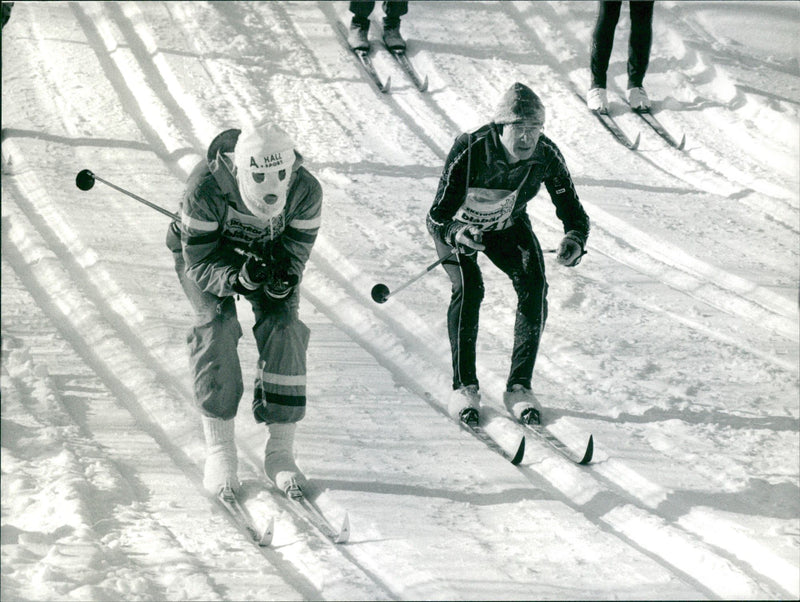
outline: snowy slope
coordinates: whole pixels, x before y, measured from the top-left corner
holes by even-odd
[[[335,23],[347,19],[347,2],[17,2],[3,34],[2,163],[2,598],[6,600],[477,599],[786,599],[800,597],[800,436],[798,279],[800,275],[800,48],[795,34],[800,14],[798,2],[657,2],[652,60],[646,83],[660,121],[687,144],[683,152],[671,148],[623,105],[628,8],[624,7],[609,75],[614,117],[642,145],[634,153],[617,144],[582,104],[595,6],[587,2],[413,2],[403,25],[412,59],[431,87],[420,95],[381,48],[373,54],[377,69],[393,78],[391,96],[375,92],[338,36]],[[201,487],[203,433],[192,405],[184,343],[192,319],[163,243],[168,218],[99,183],[88,193],[74,187],[75,174],[84,168],[174,212],[187,174],[218,131],[270,115],[293,135],[325,192],[324,225],[304,279],[301,315],[310,327],[308,415],[298,429],[297,458],[319,492],[317,503],[335,523],[348,511],[353,530],[350,543],[336,547],[295,516],[262,479],[263,428],[253,423],[246,395],[237,422],[241,474],[258,523],[276,518],[275,545],[260,552],[241,535]],[[368,295],[376,281],[395,287],[436,259],[423,221],[454,136],[487,120],[499,95],[515,80],[529,84],[548,105],[547,131],[565,155],[592,223],[589,253],[574,271],[548,262],[550,315],[535,376],[548,428],[576,451],[594,434],[595,463],[576,467],[530,436],[523,465],[515,467],[450,421],[441,405],[450,381],[445,315],[450,284],[437,269],[382,306]],[[506,416],[501,403],[514,319],[513,290],[487,261],[478,358],[487,429],[506,448],[522,433]],[[557,246],[562,231],[545,192],[528,210],[544,248]],[[249,305],[239,303],[245,383],[251,384],[256,356]]]

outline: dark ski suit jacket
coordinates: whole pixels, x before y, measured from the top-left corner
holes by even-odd
[[[506,228],[518,220],[528,220],[526,206],[544,184],[556,209],[556,214],[563,224],[564,232],[573,232],[579,236],[584,246],[590,230],[590,221],[580,202],[564,159],[554,142],[542,133],[531,159],[511,164],[508,163],[501,143],[497,124],[490,123],[473,132],[461,134],[456,140],[447,157],[434,201],[427,217],[427,225],[430,233],[438,240],[452,246],[454,233],[463,223],[454,218],[464,203],[468,188],[476,188],[518,191]]]

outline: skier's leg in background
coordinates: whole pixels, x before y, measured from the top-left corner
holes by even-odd
[[[370,46],[368,38],[368,34],[370,22],[369,17],[375,5],[375,1],[354,1],[349,3],[349,9],[353,16],[349,25],[348,36],[348,43],[353,50],[359,50],[368,51]]]
[[[384,27],[399,27],[400,23],[400,18],[408,13],[408,1],[404,0],[385,0],[382,5],[385,16],[384,17]]]
[[[233,297],[221,298],[203,291],[192,281],[185,276],[185,265],[181,252],[173,253],[177,275],[181,285],[194,311],[195,320],[187,340],[193,385],[194,400],[200,410],[206,444],[206,458],[204,472],[204,486],[211,493],[216,494],[226,485],[235,491],[239,486],[237,475],[238,463],[235,443],[234,420],[243,392],[242,374],[238,356],[237,346],[242,334]]]
[[[349,10],[353,15],[351,23],[367,30],[369,26],[369,18],[374,8],[375,2],[373,1],[353,1],[349,3]]]
[[[590,67],[591,75],[591,88],[606,88],[607,80],[607,71],[613,46],[614,35],[620,14],[622,1],[598,0],[598,14],[592,38]]]
[[[484,234],[485,253],[490,260],[510,278],[518,298],[511,363],[504,400],[516,417],[521,418],[520,414],[529,406],[538,406],[531,391],[531,381],[542,333],[546,322],[548,309],[546,296],[548,288],[542,251],[528,220],[523,219],[507,230],[495,233],[491,232]]]
[[[406,44],[400,33],[400,17],[408,13],[408,2],[404,0],[388,0],[383,2],[383,9],[384,13],[383,24],[383,32],[382,36],[385,44],[390,50],[405,50]]]
[[[630,3],[631,32],[629,42],[627,70],[628,74],[628,88],[641,87],[648,67],[652,40],[652,21],[654,6],[654,1],[639,1]]]
[[[256,421],[266,423],[268,435],[265,451],[265,470],[268,477],[279,488],[290,495],[304,484],[305,478],[295,463],[294,452],[294,439],[297,423],[305,416],[306,398],[306,358],[310,329],[298,318],[299,293],[296,288],[288,297],[280,300],[273,299],[261,292],[247,297],[253,307],[256,320],[253,330],[259,353],[258,369],[254,389],[253,411]]]

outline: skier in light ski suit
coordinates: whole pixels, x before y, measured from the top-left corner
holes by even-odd
[[[484,294],[484,286],[477,258],[478,250],[509,276],[518,297],[511,366],[504,395],[505,406],[517,419],[527,423],[540,423],[541,409],[531,390],[532,374],[547,313],[547,286],[542,249],[532,229],[526,206],[544,183],[566,233],[558,249],[557,260],[563,265],[572,267],[580,262],[589,233],[590,222],[580,202],[564,159],[555,143],[542,133],[546,112],[538,96],[527,86],[516,82],[501,98],[492,121],[476,130],[459,136],[448,154],[435,198],[427,217],[428,230],[432,234],[440,259],[456,249],[457,253],[442,264],[452,283],[452,293],[447,319],[452,355],[453,391],[448,402],[448,411],[454,419],[478,424],[480,401],[479,381],[476,372],[476,346],[480,307]]]
[[[178,279],[196,315],[188,340],[195,401],[201,413],[207,451],[203,485],[214,495],[226,487],[235,492],[239,487],[233,422],[244,390],[237,345],[242,332],[237,316],[235,296],[242,295],[251,305],[256,319],[253,330],[259,354],[252,409],[257,422],[266,423],[268,433],[264,467],[269,478],[283,491],[293,494],[305,481],[295,463],[293,449],[296,424],[304,417],[306,401],[306,354],[309,330],[298,317],[298,286],[320,227],[322,198],[321,185],[303,166],[293,140],[282,129],[265,121],[250,129],[222,131],[212,142],[205,157],[190,174],[180,209],[180,223],[171,223],[166,242],[173,254]],[[245,257],[234,249],[247,249],[257,256]]]

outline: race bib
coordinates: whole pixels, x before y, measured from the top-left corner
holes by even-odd
[[[268,232],[268,239],[272,240],[278,237],[285,230],[285,215],[281,213],[269,220],[259,217],[240,213],[229,206],[223,228],[223,236],[241,243],[249,243],[257,239],[262,239]]]
[[[510,219],[518,196],[519,190],[514,191],[482,188],[469,188],[464,202],[454,215],[455,220],[477,227],[482,231],[499,230],[507,228],[510,224]]]

